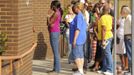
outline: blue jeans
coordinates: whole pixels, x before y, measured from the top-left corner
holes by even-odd
[[[90,36],[89,31],[85,32],[87,33],[87,39],[83,47],[84,49],[84,68],[87,69],[88,67],[88,63],[90,59],[91,61],[91,51],[90,47],[91,49],[90,45],[89,36]]]
[[[60,58],[59,54],[60,56],[59,51],[59,38],[60,32],[51,32],[50,35],[50,41],[52,49],[54,56],[54,66],[53,70],[57,72],[60,72],[61,65],[60,62]]]
[[[68,62],[71,63],[70,54],[71,56],[72,47],[70,43],[70,41],[69,34],[66,34],[66,38],[68,47]]]
[[[108,44],[104,50],[104,57],[102,61],[102,71],[105,71],[103,72],[108,71],[112,73],[113,73],[113,60],[112,56],[111,49],[112,38],[107,40],[108,42]]]
[[[79,58],[84,58],[84,56],[83,45],[76,45],[76,47],[74,48],[72,48],[72,56],[73,60],[75,60]]]
[[[132,60],[131,62],[132,56],[132,39],[130,38],[124,37],[125,44],[126,48],[126,53],[128,58],[129,66],[130,68],[131,66],[132,62],[131,64]],[[130,35],[130,37],[131,37],[131,36]]]

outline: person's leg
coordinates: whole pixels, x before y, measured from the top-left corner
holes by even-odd
[[[66,33],[66,37],[67,45],[68,49],[67,47],[68,51],[67,49],[68,62],[71,63],[72,63],[72,58],[71,60],[72,54],[71,55],[72,47],[69,41],[69,34]]]
[[[88,49],[88,45],[89,47],[88,42],[88,31],[86,32],[87,34],[87,39],[85,43],[83,49],[84,47],[83,51],[84,49],[84,65],[83,66],[84,70],[87,70],[88,64],[89,55],[88,51],[89,53]]]
[[[129,66],[129,70],[131,67],[131,63],[132,65],[131,61],[132,57],[131,58],[132,54],[131,51],[132,53],[132,48],[131,50],[132,46],[132,42],[131,39],[125,38],[124,37],[126,49],[126,52],[128,59],[129,64],[128,62]]]
[[[78,58],[75,60],[75,62],[78,68],[78,71],[83,74],[84,74],[83,71],[83,69],[84,59]]]
[[[94,71],[98,71],[99,67],[99,63],[100,65],[99,61],[96,61],[95,63],[95,67],[91,70]]]
[[[96,40],[92,40],[92,50],[91,54],[92,56],[92,60],[96,60],[95,59],[97,47],[97,41]]]
[[[99,40],[97,43],[97,47],[95,57],[95,61],[94,66],[92,70],[95,71],[93,70],[98,70],[100,65],[99,66],[99,62],[101,59],[102,51],[99,44]],[[92,51],[93,51],[93,50],[92,49]]]
[[[60,68],[61,68],[60,62],[59,49],[59,34],[61,33],[55,32],[53,33],[51,33],[51,39],[50,37],[51,41],[51,44],[54,56],[54,71],[59,72],[60,72]]]
[[[68,51],[67,55],[69,56],[71,52],[71,49],[69,41],[69,34],[66,34],[66,35],[67,47],[68,47],[67,50],[68,48],[67,53]]]
[[[119,55],[122,65],[123,70],[125,67],[125,56],[121,54]]]
[[[111,50],[111,45],[112,39],[108,39],[108,44],[105,49],[104,52],[104,56],[105,54],[103,61],[103,67],[104,65],[103,69],[109,72],[113,73],[113,60]]]
[[[102,51],[100,44],[99,45],[100,42],[98,40],[97,47],[96,55],[95,62],[95,68],[94,66],[93,71],[97,71],[99,69],[99,65],[101,68],[100,63],[102,60],[103,57],[102,54],[103,56]]]
[[[96,68],[101,70],[101,71],[105,72],[105,68],[106,68],[104,64],[106,64],[104,51],[102,47],[101,46],[101,42],[99,40],[97,43],[97,50],[96,54],[97,58],[96,59],[97,63],[96,64]],[[103,65],[104,65],[104,66],[103,67]]]
[[[88,63],[87,59],[88,61],[87,57],[88,53],[87,55],[87,41],[84,45],[83,49],[84,47],[83,52],[84,50],[84,63],[83,68],[86,69],[87,69],[87,63]]]
[[[75,63],[77,67],[79,72],[82,74],[83,74],[83,68],[84,62],[84,58],[83,45],[77,45],[75,46],[77,47],[73,48],[72,52],[73,50],[73,56],[75,60]]]
[[[123,69],[128,70],[128,58],[126,54],[124,55],[125,67],[125,68]]]
[[[79,69],[80,72],[84,74],[83,72],[85,72],[83,70],[84,62],[84,58],[80,58],[81,67],[82,69]]]
[[[53,44],[53,33],[50,33],[50,45],[51,45],[52,51],[54,56],[54,44]],[[55,62],[53,62],[53,70],[52,71],[55,71],[55,68],[54,67],[55,67]],[[55,57],[53,56],[53,58]],[[50,71],[50,72],[52,72]]]

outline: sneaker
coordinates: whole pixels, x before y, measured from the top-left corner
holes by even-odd
[[[94,68],[92,69],[90,70],[94,72],[98,71],[98,68]]]
[[[107,71],[103,73],[105,74],[103,75],[113,75],[113,73]]]
[[[78,71],[72,74],[75,75],[85,75],[83,74]]]
[[[127,71],[129,72],[124,72],[124,75],[131,75],[131,72]]]
[[[54,70],[51,70],[47,71],[47,73],[50,73],[56,71]]]
[[[103,71],[99,70],[98,69],[97,73],[102,74],[103,74]]]
[[[83,69],[84,74],[88,73],[87,72],[87,69]]]

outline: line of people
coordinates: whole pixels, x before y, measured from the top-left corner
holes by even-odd
[[[114,9],[110,1],[111,0],[99,0],[99,2],[98,3],[86,2],[84,0],[80,0],[72,1],[67,7],[67,11],[65,14],[61,9],[61,5],[59,1],[58,0],[54,0],[51,4],[51,10],[52,14],[48,13],[47,20],[48,24],[48,28],[50,35],[50,41],[54,56],[54,66],[53,70],[48,73],[52,74],[51,73],[57,74],[59,73],[61,68],[59,52],[59,45],[60,25],[61,21],[65,21],[64,22],[66,29],[65,33],[68,46],[68,60],[69,64],[73,64],[75,65],[73,69],[71,70],[75,71],[73,75],[84,75],[89,67],[89,63],[93,61],[95,61],[93,66],[90,67],[91,71],[102,73],[106,75],[113,75],[113,59],[112,55],[113,43],[113,36],[114,30],[113,32],[114,24]],[[132,46],[131,39],[131,11],[128,6],[124,5],[121,9],[121,16],[117,22],[118,29],[117,30],[117,53],[120,56],[122,64],[122,68],[125,70],[131,71],[131,44]]]

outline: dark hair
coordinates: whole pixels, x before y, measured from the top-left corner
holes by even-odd
[[[61,7],[61,5],[59,1],[57,0],[55,0],[51,2],[51,9],[57,9]]]
[[[72,0],[71,3],[71,4],[75,5],[77,3],[81,1],[78,0]]]
[[[63,10],[62,10],[60,1],[56,0],[55,0],[51,2],[51,9],[56,10],[54,9],[59,9],[59,10],[61,14],[62,17],[63,13]]]
[[[93,8],[92,12],[95,13],[96,12],[96,8],[99,8],[99,3],[96,3]]]
[[[107,5],[106,4],[103,8],[103,12],[104,14],[107,13],[109,14],[110,12],[110,7]]]

